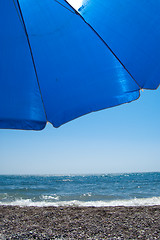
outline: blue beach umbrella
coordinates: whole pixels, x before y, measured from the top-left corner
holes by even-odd
[[[66,0],[0,0],[0,128],[19,129],[29,129],[40,130],[44,128],[47,122],[52,123],[54,127],[58,127],[63,124],[85,114],[95,111],[115,106],[138,99],[140,94],[140,89],[156,89],[160,83],[160,0],[125,0],[121,1],[117,0],[72,0],[74,8]]]

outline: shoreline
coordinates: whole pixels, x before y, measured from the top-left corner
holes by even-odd
[[[148,206],[138,206],[128,207],[124,206],[108,207],[79,207],[73,206],[51,207],[53,206],[45,207],[32,207],[28,206],[26,207],[6,205],[0,205],[0,240],[7,239],[54,239],[160,239],[160,205]]]

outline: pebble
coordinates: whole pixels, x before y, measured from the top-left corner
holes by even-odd
[[[138,239],[150,240],[155,239],[160,239],[160,206],[130,207],[29,207],[7,206],[0,206],[0,240],[17,239],[37,239],[48,240],[52,239],[63,240],[71,240],[84,239],[97,240],[106,239],[111,240],[115,239],[119,240]]]

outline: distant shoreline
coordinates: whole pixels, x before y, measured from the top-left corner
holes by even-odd
[[[0,239],[73,239],[143,239],[160,239],[160,205],[153,206],[117,207],[32,207],[8,206],[0,205],[0,224],[1,228],[0,233]]]

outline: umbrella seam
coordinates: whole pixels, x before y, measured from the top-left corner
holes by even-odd
[[[45,115],[46,119],[46,123],[47,121],[47,115],[45,109],[43,98],[42,99],[42,94],[39,81],[38,78],[38,76],[35,63],[32,50],[29,38],[26,27],[23,17],[23,16],[19,2],[19,0],[17,0],[17,4],[19,9],[19,13],[18,10],[14,1],[15,0],[13,0],[15,8],[16,8],[17,13],[19,17],[25,33],[27,40],[31,56],[34,69],[36,77],[39,90],[42,102]]]
[[[122,66],[127,72],[134,81],[138,86],[140,89],[141,90],[143,89],[135,79],[129,71],[117,56],[105,41],[93,27],[87,22],[84,18],[77,10],[73,8],[71,4],[66,1],[68,0],[63,0],[75,11],[75,15],[76,13],[94,32],[101,40],[106,46],[114,56],[119,62]],[[56,1],[58,0],[54,0]]]
[[[74,14],[77,14],[73,8],[74,11],[71,10],[58,1],[57,0],[53,0],[56,2],[60,5],[67,9],[69,11]]]
[[[85,19],[83,19],[83,16],[82,18],[84,21],[95,33],[102,41],[107,47],[114,56],[119,62],[126,71],[138,86],[142,91],[142,88],[132,75],[129,71],[117,56],[105,41],[98,33],[90,24],[85,21]]]
[[[23,24],[22,20],[16,5],[15,2],[15,0],[13,0],[14,5],[18,15],[20,21],[22,25],[22,27],[24,27]]]

